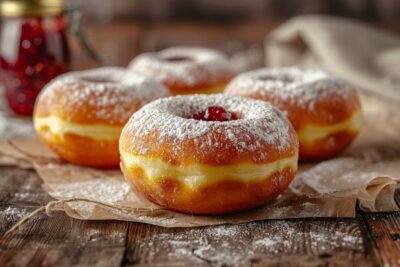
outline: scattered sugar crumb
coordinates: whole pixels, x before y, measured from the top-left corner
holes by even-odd
[[[24,217],[31,212],[29,210],[25,208],[13,207],[10,206],[5,209],[6,210],[0,211],[0,216],[7,220],[11,220],[15,221],[20,219]]]
[[[216,265],[235,265],[248,262],[254,259],[271,256],[272,257],[283,252],[292,251],[297,241],[308,239],[312,249],[316,254],[325,253],[333,253],[337,248],[353,250],[362,250],[363,241],[360,229],[349,232],[345,232],[348,228],[339,226],[338,229],[344,229],[332,231],[319,222],[309,224],[309,229],[303,233],[296,222],[284,221],[274,221],[261,226],[266,228],[265,232],[261,231],[254,232],[254,227],[260,228],[260,223],[252,223],[236,225],[225,225],[201,228],[182,229],[178,231],[172,231],[168,233],[156,233],[152,236],[147,237],[138,245],[142,248],[147,250],[150,255],[156,255],[165,251],[169,251],[168,256],[169,260],[183,260],[186,258],[201,263],[207,262]]]
[[[129,185],[123,180],[113,178],[105,177],[90,180],[77,182],[63,183],[51,186],[52,191],[50,192],[53,197],[58,198],[64,199],[73,198],[84,198],[111,204],[124,200],[127,195],[131,189]]]

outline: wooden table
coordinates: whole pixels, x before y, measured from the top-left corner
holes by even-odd
[[[197,228],[164,228],[132,222],[104,221],[81,221],[69,218],[63,213],[55,213],[50,217],[43,215],[39,216],[10,237],[0,237],[0,266],[128,266],[132,265],[145,266],[232,266],[376,266],[400,266],[400,213],[369,214],[358,210],[356,219],[305,219],[264,221],[237,225]],[[0,233],[2,234],[26,214],[52,199],[41,189],[41,180],[34,171],[18,169],[13,167],[0,167]],[[396,200],[400,202],[400,191]]]
[[[188,266],[380,266],[400,266],[400,212],[375,214],[365,213],[358,210],[356,219],[305,219],[264,221],[237,225],[182,229],[170,229],[137,223],[112,221],[81,221],[72,219],[61,213],[55,213],[50,216],[40,215],[13,235],[0,237],[0,266]],[[275,22],[258,21],[228,26],[175,24],[156,26],[119,23],[98,34],[92,26],[91,38],[97,40],[114,38],[119,46],[133,48],[107,57],[115,64],[125,65],[129,58],[139,51],[165,46],[177,39],[179,44],[185,43],[184,36],[199,36],[196,40],[202,44],[217,46],[230,38],[249,44],[262,40],[265,34],[275,26]],[[41,180],[33,170],[26,170],[13,167],[0,167],[0,234],[2,234],[26,214],[52,200],[41,188]],[[75,68],[84,68],[93,64],[82,56],[80,61],[75,61]],[[400,192],[396,193],[396,201],[400,205]],[[397,32],[399,23],[392,28]],[[95,45],[99,47],[106,44],[101,44],[97,41]],[[76,50],[78,55],[83,51]],[[193,38],[185,42],[193,42]]]

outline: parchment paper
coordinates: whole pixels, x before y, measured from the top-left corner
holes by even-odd
[[[302,164],[298,173],[290,188],[274,201],[260,208],[228,216],[193,216],[164,209],[136,195],[125,182],[120,170],[101,170],[82,167],[63,162],[54,155],[35,137],[4,140],[0,142],[0,164],[21,166],[25,168],[33,167],[44,181],[43,187],[51,196],[60,201],[52,203],[46,211],[63,210],[68,215],[74,218],[88,220],[96,220],[111,219],[142,222],[167,227],[189,227],[230,223],[237,223],[268,219],[315,217],[354,217],[357,200],[362,209],[368,211],[397,211],[398,207],[394,200],[394,192],[400,177],[400,121],[397,117],[400,113],[400,107],[373,97],[363,95],[362,99],[363,105],[364,124],[361,135],[350,149],[338,158],[318,163]]]

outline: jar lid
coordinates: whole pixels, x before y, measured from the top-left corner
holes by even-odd
[[[0,4],[0,12],[1,16],[12,17],[34,16],[51,15],[60,14],[63,10],[63,0],[2,0]]]

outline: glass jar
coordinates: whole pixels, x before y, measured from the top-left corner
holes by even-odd
[[[6,98],[10,108],[15,112],[22,115],[32,115],[35,100],[41,89],[53,78],[69,70],[70,56],[66,33],[66,25],[62,1],[55,0],[51,1],[37,0],[3,0],[0,4],[1,19],[0,32],[0,80],[4,86]]]

